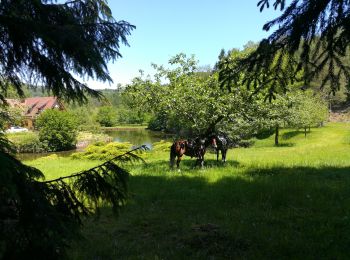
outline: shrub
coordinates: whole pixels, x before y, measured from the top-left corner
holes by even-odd
[[[170,148],[172,144],[171,142],[166,142],[168,141],[161,140],[161,141],[153,143],[152,146],[152,151],[159,152],[169,152],[170,150]]]
[[[50,151],[60,151],[72,149],[74,147],[75,147],[77,135],[77,125],[76,120],[74,116],[68,112],[50,109],[43,112],[38,118],[36,122],[36,125],[39,130],[39,140],[42,142],[47,142]]]
[[[114,107],[108,106],[102,106],[104,107],[100,107],[98,112],[97,115],[97,123],[98,121],[100,125],[106,127],[110,127],[116,124],[116,114],[113,108]]]
[[[84,152],[78,152],[71,155],[72,158],[77,159],[101,160],[108,160],[120,155],[121,155],[128,151],[132,148],[132,144],[128,142],[118,143],[120,142],[113,142],[106,144],[102,142],[97,142],[99,143],[92,144],[87,147]]]
[[[167,130],[167,119],[168,121],[167,114],[165,113],[160,113],[151,118],[148,124],[148,128],[154,131],[163,131]]]

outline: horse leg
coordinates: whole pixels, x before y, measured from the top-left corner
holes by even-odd
[[[179,170],[180,161],[181,163],[182,156],[178,156],[177,161],[177,167]]]
[[[216,149],[217,161],[218,163],[219,155],[219,149]]]
[[[204,165],[204,160],[200,158],[197,158],[195,164],[194,168],[195,167],[197,167],[197,165],[201,167],[202,169]]]
[[[222,152],[222,159],[225,164],[226,160],[227,149],[223,149]]]
[[[171,157],[170,162],[170,168],[173,169],[174,169],[175,162],[176,156],[172,156],[174,157]]]
[[[170,159],[169,164],[171,169],[173,169],[175,162],[176,155],[175,154],[173,150],[173,147],[171,147],[170,155]]]

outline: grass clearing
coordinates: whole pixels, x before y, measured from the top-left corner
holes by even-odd
[[[147,165],[135,165],[129,168],[132,174],[130,181],[130,200],[118,218],[113,217],[109,209],[104,209],[99,221],[88,219],[83,231],[86,239],[73,243],[70,254],[73,259],[191,259],[260,258],[350,258],[350,252],[350,161],[350,124],[342,123],[334,123],[322,128],[312,129],[305,139],[304,132],[281,131],[281,146],[273,147],[273,136],[262,140],[257,140],[253,147],[229,150],[227,165],[215,162],[216,156],[212,153],[206,154],[206,169],[193,169],[194,159],[186,158],[180,165],[181,171],[170,171],[168,164],[169,154],[163,151],[155,152],[147,159]],[[28,163],[44,171],[48,179],[91,167],[98,162],[56,158],[47,163],[36,160]]]

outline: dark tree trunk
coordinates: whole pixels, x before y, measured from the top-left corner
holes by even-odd
[[[304,133],[306,139],[307,131],[307,127],[304,127]]]
[[[279,126],[276,126],[275,131],[275,145],[277,146],[279,143]]]
[[[216,120],[209,125],[206,131],[204,136],[206,137],[210,134],[213,134],[215,130],[215,126],[222,120],[225,118],[224,117],[223,115],[220,115]]]

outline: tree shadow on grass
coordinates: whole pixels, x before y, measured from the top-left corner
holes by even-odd
[[[350,233],[350,168],[277,167],[266,169],[252,169],[243,174],[223,177],[214,182],[209,182],[203,174],[181,175],[166,174],[157,176],[145,175],[131,176],[130,181],[130,191],[133,195],[117,221],[105,215],[105,222],[87,227],[92,235],[92,242],[80,246],[84,258],[101,257],[102,252],[109,252],[109,258],[114,259],[139,258],[190,259],[265,258],[349,258]],[[183,162],[187,167],[192,161]]]
[[[302,134],[305,134],[301,131],[297,130],[293,131],[291,131],[283,133],[281,137],[283,138],[281,139],[287,140]]]
[[[273,146],[276,147],[291,147],[295,146],[295,143],[278,143],[280,144]]]
[[[350,168],[346,167],[345,168],[325,167],[318,168],[310,167],[296,166],[298,167],[276,167],[260,169],[253,169],[246,171],[247,175],[254,177],[266,177],[271,176],[283,175],[287,178],[296,177],[298,178],[307,176],[312,175],[320,179],[326,180],[331,179],[331,180],[344,179],[348,179],[350,182]]]
[[[212,168],[216,167],[220,168],[231,167],[238,167],[240,163],[238,161],[232,160],[231,160],[224,162],[219,159],[219,161],[218,161],[215,159],[206,159],[205,162],[204,166],[207,168]]]
[[[204,165],[203,169],[214,168],[237,167],[239,166],[239,162],[234,160],[230,160],[226,162],[222,162],[221,160],[217,161],[216,159],[205,159],[204,161]],[[190,170],[201,169],[201,168],[196,162],[196,158],[185,157],[180,163],[180,170]],[[170,164],[169,161],[157,161],[146,165],[145,167],[160,169],[177,170],[176,164],[176,160],[173,169],[170,168]]]

